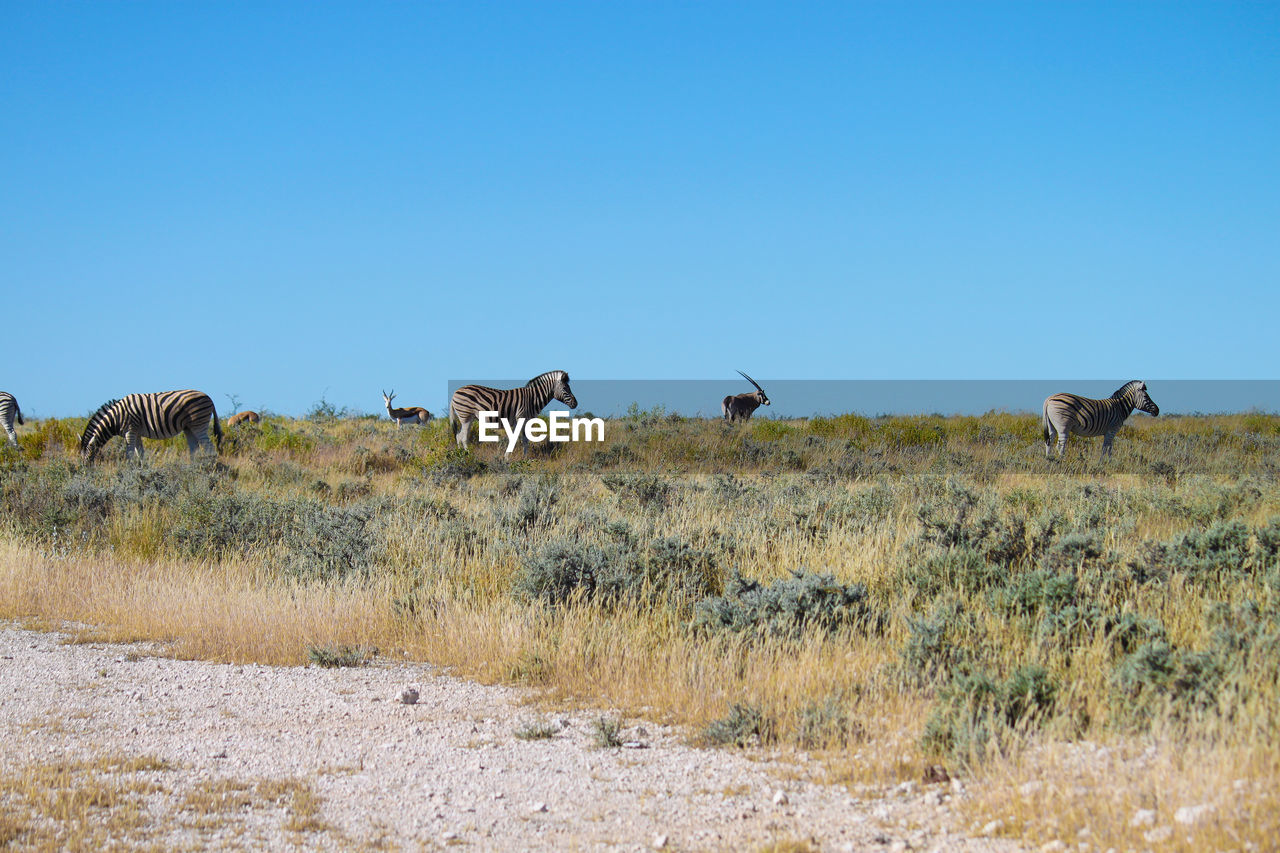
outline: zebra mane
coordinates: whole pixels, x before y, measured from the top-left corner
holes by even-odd
[[[1144,385],[1143,380],[1131,380],[1112,394],[1111,399],[1122,399],[1128,397],[1131,392]]]
[[[543,380],[558,381],[568,381],[568,376],[566,372],[562,370],[554,370],[546,372],[535,377],[528,382],[525,387],[530,387]]]
[[[83,452],[97,434],[99,429],[106,419],[111,408],[121,401],[117,398],[106,402],[90,417],[80,442],[80,448]]]

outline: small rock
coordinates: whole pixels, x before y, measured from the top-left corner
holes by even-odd
[[[1018,790],[1023,798],[1029,798],[1040,791],[1043,787],[1043,783],[1037,780],[1033,780],[1023,784]]]
[[[952,778],[950,783],[952,792],[955,795],[959,796],[965,794],[965,789],[962,781],[958,778]]]
[[[1143,838],[1149,843],[1158,844],[1168,840],[1173,834],[1173,827],[1165,825],[1153,829],[1143,833]]]
[[[651,845],[653,849],[658,850],[664,849],[667,845],[668,841],[668,836],[664,834],[659,834],[653,838]]]
[[[505,795],[503,792],[499,791],[493,794],[493,799],[497,800],[499,799],[503,799]]]
[[[622,744],[623,748],[632,749],[648,749],[648,744],[641,741],[627,741]]]
[[[889,847],[890,853],[906,853],[906,851],[910,851],[912,848],[909,842],[903,839],[897,839]]]
[[[1000,818],[989,822],[982,827],[979,834],[982,836],[990,836],[994,835],[1004,828],[1005,824]]]
[[[1039,848],[1039,853],[1062,853],[1067,850],[1067,845],[1061,840],[1055,839],[1046,843]]]
[[[445,831],[441,836],[441,841],[448,842],[454,840],[458,838],[458,833],[451,831]]]
[[[415,687],[410,687],[401,692],[400,696],[400,700],[403,704],[410,705],[416,704],[419,698],[419,692]]]
[[[539,802],[532,805],[530,809],[530,813],[544,813],[548,811],[548,805],[544,802]]]
[[[1201,804],[1197,805],[1180,807],[1176,812],[1174,818],[1176,823],[1184,825],[1193,825],[1199,822],[1213,808],[1208,804]]]
[[[1154,810],[1146,809],[1139,809],[1133,815],[1129,823],[1130,827],[1137,828],[1154,825],[1156,814]]]
[[[780,789],[774,793],[772,800],[773,804],[779,806],[783,806],[789,804],[789,799],[786,793]]]
[[[896,791],[904,796],[908,796],[914,793],[917,784],[913,781],[905,781],[896,786]]]

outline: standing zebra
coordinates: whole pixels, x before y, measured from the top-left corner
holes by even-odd
[[[190,455],[194,456],[198,445],[217,452],[210,444],[208,434],[209,422],[211,418],[215,440],[220,448],[223,434],[213,402],[208,395],[192,389],[144,394],[132,394],[120,399],[107,402],[89,420],[80,443],[82,456],[89,462],[93,461],[100,450],[113,436],[124,436],[127,457],[143,457],[142,438],[167,439],[181,432],[186,435]]]
[[[528,419],[537,415],[553,398],[574,409],[578,404],[570,386],[570,376],[564,371],[557,370],[538,375],[521,388],[507,390],[469,384],[457,389],[451,397],[449,413],[450,427],[460,447],[466,448],[470,424],[479,412],[492,411],[513,423],[518,419]]]
[[[1104,436],[1102,457],[1110,456],[1113,440],[1117,432],[1135,408],[1156,417],[1160,409],[1148,395],[1145,382],[1135,379],[1127,383],[1108,398],[1099,400],[1066,393],[1055,394],[1045,400],[1043,406],[1043,434],[1046,458],[1052,458],[1052,439],[1056,433],[1059,459],[1064,458],[1069,432],[1084,437]]]
[[[9,443],[15,447],[18,446],[14,425],[15,421],[19,425],[24,425],[24,420],[19,405],[14,396],[7,392],[0,392],[0,422],[8,437]]]
[[[722,402],[722,414],[725,419],[731,422],[738,420],[749,420],[756,409],[762,405],[769,406],[771,403],[764,391],[751,377],[739,370],[739,373],[756,387],[756,392],[726,396]]]

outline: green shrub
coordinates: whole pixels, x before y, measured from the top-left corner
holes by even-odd
[[[797,744],[805,749],[828,749],[846,747],[850,742],[862,738],[866,733],[850,716],[848,699],[843,693],[835,693],[818,702],[810,703],[802,710],[795,736]]]
[[[901,653],[902,662],[908,681],[918,685],[929,684],[950,679],[959,672],[968,670],[973,664],[972,654],[957,640],[973,630],[973,619],[964,613],[959,603],[953,600],[939,604],[927,618],[910,618],[908,622],[908,638]]]
[[[606,605],[663,601],[673,606],[682,607],[711,593],[715,587],[715,555],[676,538],[665,538],[652,541],[641,547],[612,543],[586,543],[572,539],[559,539],[548,544],[535,555],[525,559],[513,583],[516,593],[527,598],[560,605],[577,597]]]
[[[984,671],[957,674],[939,693],[938,702],[925,727],[923,741],[926,748],[962,763],[981,758],[989,746],[1003,746],[1015,733],[1040,724],[1052,714],[1058,689],[1045,669],[1037,664],[1018,669],[1003,681],[997,681]]]
[[[779,579],[767,587],[736,572],[726,582],[724,596],[709,597],[697,604],[694,627],[708,631],[756,632],[792,637],[808,627],[829,631],[850,627],[865,633],[878,632],[883,629],[884,617],[872,609],[865,584],[841,584],[829,573],[806,573],[800,569],[791,578]]]
[[[672,485],[660,476],[652,474],[627,472],[602,475],[601,481],[610,491],[622,498],[629,499],[643,509],[655,509],[664,508],[669,504],[673,489]]]
[[[945,593],[970,594],[987,590],[1004,584],[1009,579],[1009,571],[1006,567],[987,562],[983,555],[965,546],[943,551],[934,551],[921,563],[913,563],[898,573],[898,584],[905,590],[914,591],[918,601],[929,601]]]
[[[1218,523],[1203,531],[1192,531],[1173,541],[1143,543],[1137,563],[1131,564],[1139,578],[1161,580],[1179,573],[1194,582],[1211,582],[1240,577],[1265,566],[1275,557],[1271,527],[1260,529],[1257,548],[1251,542],[1252,530],[1240,521]]]
[[[621,730],[621,722],[619,718],[601,715],[592,723],[592,733],[593,745],[600,749],[621,747],[623,743],[620,736]]]
[[[333,645],[329,646],[308,646],[308,658],[315,665],[326,668],[353,667],[363,666],[377,654],[377,649],[345,645]]]
[[[745,703],[735,703],[730,708],[726,716],[709,724],[704,731],[703,739],[706,743],[719,746],[730,745],[744,748],[747,747],[768,745],[776,741],[778,729],[776,721],[757,706]]]

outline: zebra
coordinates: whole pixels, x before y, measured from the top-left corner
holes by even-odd
[[[1127,383],[1106,399],[1092,399],[1068,393],[1055,394],[1045,399],[1043,406],[1043,437],[1045,444],[1046,458],[1052,458],[1053,435],[1057,436],[1058,458],[1064,458],[1069,432],[1084,437],[1104,436],[1102,454],[1103,458],[1110,456],[1114,437],[1133,410],[1137,409],[1154,416],[1159,416],[1159,408],[1148,395],[1145,381],[1134,380]]]
[[[534,377],[524,387],[505,390],[476,385],[466,385],[456,390],[451,397],[449,412],[450,430],[455,435],[458,446],[466,449],[470,424],[481,411],[496,411],[499,418],[505,418],[513,423],[518,419],[535,417],[553,398],[572,408],[577,408],[578,404],[570,386],[570,378],[566,371],[556,370]]]
[[[235,414],[227,419],[226,424],[228,428],[234,427],[241,423],[246,423],[252,425],[256,425],[260,423],[261,417],[257,411],[247,410],[246,411]]]
[[[18,444],[14,426],[15,421],[18,425],[24,425],[24,419],[17,400],[10,392],[0,392],[0,423],[7,435],[9,443],[16,448]]]
[[[92,463],[103,446],[114,436],[121,435],[125,439],[126,456],[141,460],[143,453],[142,438],[166,439],[181,433],[186,435],[190,455],[194,457],[198,445],[218,453],[209,443],[208,428],[211,417],[214,438],[220,448],[223,435],[214,405],[209,396],[196,390],[179,390],[145,394],[132,394],[106,403],[91,416],[80,441],[81,455],[87,462]]]
[[[756,409],[762,405],[769,406],[771,403],[764,391],[751,377],[739,370],[739,373],[756,387],[757,392],[727,396],[722,400],[722,415],[729,423],[738,420],[749,420]]]
[[[401,423],[412,424],[424,424],[429,422],[433,416],[426,408],[418,407],[392,408],[392,402],[396,393],[393,389],[389,394],[385,391],[381,391],[390,418],[395,421],[398,428]]]

